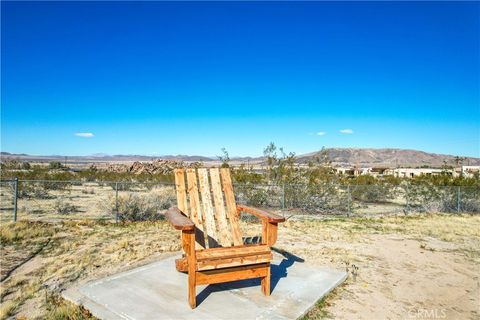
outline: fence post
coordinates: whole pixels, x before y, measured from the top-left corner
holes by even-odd
[[[282,209],[285,209],[285,184],[283,184],[282,187]]]
[[[115,185],[115,221],[117,224],[119,219],[118,204],[118,182],[116,182]]]
[[[18,191],[18,178],[15,178],[14,181],[14,201],[13,206],[14,204],[13,213],[13,221],[16,222],[17,220],[17,209]]]
[[[348,199],[348,208],[347,217],[350,217],[351,213],[351,209],[352,199],[351,194],[350,185],[347,185]]]
[[[461,189],[459,185],[457,188],[457,213],[459,213],[461,208],[461,201],[460,203],[461,195]]]

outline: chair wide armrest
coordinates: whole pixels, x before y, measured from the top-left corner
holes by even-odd
[[[237,212],[239,213],[242,211],[253,215],[267,222],[274,223],[284,222],[285,218],[279,215],[263,210],[256,208],[243,205],[237,205]]]
[[[176,207],[172,207],[166,212],[165,216],[175,229],[180,230],[194,230],[195,225],[194,224],[190,219],[177,208]]]

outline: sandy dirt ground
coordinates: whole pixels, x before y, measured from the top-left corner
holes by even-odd
[[[349,271],[348,280],[312,309],[305,318],[310,319],[332,318],[337,319],[480,319],[480,216],[430,215],[412,218],[401,217],[378,219],[336,219],[324,221],[288,221],[279,228],[279,240],[274,247],[296,255],[310,263]],[[78,308],[51,298],[67,287],[92,279],[98,278],[154,261],[179,250],[179,236],[166,222],[129,224],[121,226],[94,223],[34,224],[25,222],[14,227],[10,225],[0,227],[2,239],[2,277],[16,264],[23,263],[1,283],[1,296],[0,319],[15,317],[22,319],[60,319],[79,314]],[[260,229],[252,224],[243,224],[244,229],[252,236]]]
[[[350,274],[346,283],[334,291],[319,308],[314,308],[306,317],[310,319],[326,318],[343,319],[480,319],[480,288],[479,239],[478,234],[480,227],[478,218],[472,219],[472,226],[467,226],[458,220],[452,222],[451,234],[442,232],[441,228],[448,228],[449,218],[443,218],[432,218],[408,221],[397,220],[399,225],[373,232],[378,226],[370,226],[363,230],[357,230],[358,225],[348,223],[340,228],[331,225],[327,227],[303,226],[297,222],[283,231],[278,245],[309,262],[346,269]],[[445,225],[433,232],[436,224]],[[314,237],[306,235],[316,230]],[[394,229],[403,225],[403,228]],[[350,232],[344,232],[350,228]]]

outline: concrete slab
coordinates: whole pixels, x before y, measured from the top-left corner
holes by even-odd
[[[176,271],[174,264],[175,256],[151,264],[67,290],[63,295],[66,299],[86,307],[94,315],[102,319],[260,319],[295,319],[302,316],[320,299],[346,279],[347,273],[304,263],[289,255],[285,257],[275,254],[272,266],[271,288],[272,292],[270,297],[265,297],[261,292],[259,279],[248,280],[197,287],[197,308],[192,310],[187,303],[187,276]]]

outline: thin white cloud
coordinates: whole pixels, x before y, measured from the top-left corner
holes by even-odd
[[[341,133],[344,134],[352,134],[355,132],[351,129],[343,129],[338,131]]]
[[[321,132],[317,132],[316,135],[320,136],[324,136],[326,133],[327,132],[319,131]]]
[[[90,138],[94,137],[94,134],[89,132],[81,132],[73,134],[78,137],[86,138]]]

